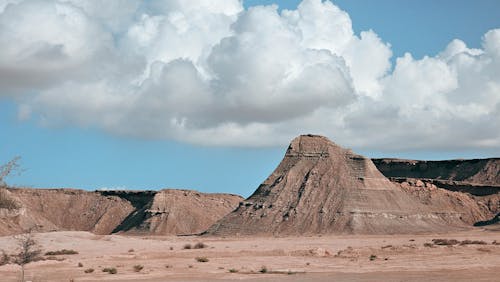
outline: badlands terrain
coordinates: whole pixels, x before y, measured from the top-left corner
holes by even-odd
[[[17,236],[31,230],[41,254],[37,261],[25,265],[26,281],[228,281],[234,280],[267,281],[497,281],[500,270],[500,159],[425,161],[390,159],[369,159],[341,147],[322,136],[302,135],[292,140],[281,163],[250,197],[245,199],[233,194],[207,194],[189,190],[131,191],[89,191],[70,189],[26,189],[7,187],[0,188],[0,246],[11,262],[0,263],[0,281],[19,281],[21,267],[13,262],[18,251]]]

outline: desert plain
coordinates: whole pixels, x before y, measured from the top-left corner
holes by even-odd
[[[494,229],[476,228],[476,229],[444,234],[395,235],[336,235],[289,237],[254,237],[160,236],[96,235],[88,232],[70,231],[39,233],[34,237],[44,251],[75,250],[79,254],[46,256],[47,260],[26,264],[26,281],[221,281],[448,281],[498,281],[500,270],[500,242],[500,232]],[[19,281],[20,266],[11,264],[0,267],[0,281]],[[0,246],[16,246],[13,236],[0,237]],[[454,239],[460,242],[454,245],[437,245],[432,239]],[[116,268],[116,275],[103,272],[104,268]],[[199,242],[204,244],[204,248],[192,248]],[[137,265],[143,266],[142,270],[133,269]],[[199,262],[200,258],[207,258],[207,262]],[[89,269],[93,269],[93,273],[84,273]],[[191,245],[191,249],[186,249],[186,245]]]

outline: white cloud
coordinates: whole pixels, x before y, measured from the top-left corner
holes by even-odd
[[[329,1],[305,0],[295,10],[278,12],[277,6],[259,6],[244,10],[240,1],[142,1],[24,0],[26,1],[0,1],[0,95],[16,99],[20,105],[19,118],[28,119],[30,114],[46,125],[74,125],[98,128],[112,133],[147,138],[163,138],[208,145],[258,146],[285,144],[297,134],[312,132],[323,134],[344,145],[375,149],[500,148],[500,131],[496,128],[500,121],[500,29],[489,31],[484,35],[482,49],[470,49],[459,39],[453,40],[441,53],[417,60],[409,53],[398,59],[391,71],[391,47],[371,29],[357,35],[353,32],[350,16]]]

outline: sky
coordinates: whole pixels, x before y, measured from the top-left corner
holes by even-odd
[[[67,187],[87,189],[141,189],[186,188],[206,192],[225,192],[249,196],[279,163],[291,139],[299,134],[312,133],[325,135],[335,142],[370,157],[394,157],[418,159],[439,159],[500,157],[500,2],[495,0],[467,1],[463,0],[417,1],[384,0],[292,1],[253,0],[197,1],[166,0],[162,1],[0,0],[0,164],[20,155],[22,171],[6,180],[10,185],[36,187]]]

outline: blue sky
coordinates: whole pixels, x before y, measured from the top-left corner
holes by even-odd
[[[337,96],[328,112],[321,107],[291,118],[292,113],[280,113],[282,102],[277,93],[276,107],[263,108],[258,97],[250,101],[247,93],[230,102],[241,103],[235,110],[220,106],[203,114],[191,114],[193,101],[182,98],[174,106],[168,105],[159,112],[155,112],[155,102],[144,101],[150,108],[132,108],[124,123],[116,124],[116,114],[111,114],[116,96],[100,96],[99,91],[120,93],[132,90],[119,88],[120,80],[113,77],[98,87],[85,84],[95,78],[61,64],[62,72],[50,73],[51,69],[13,68],[10,59],[20,53],[0,55],[0,92],[0,160],[3,164],[15,156],[21,156],[22,173],[6,179],[12,185],[36,187],[71,187],[91,190],[104,187],[134,189],[188,188],[206,192],[226,192],[249,196],[272,171],[282,158],[289,139],[299,133],[320,133],[367,156],[431,159],[498,157],[500,137],[492,129],[498,129],[500,95],[495,85],[500,85],[497,65],[485,69],[471,85],[494,85],[481,97],[489,103],[484,106],[468,95],[476,95],[459,88],[470,81],[463,82],[460,77],[449,80],[452,86],[435,83],[436,95],[447,95],[436,99],[438,106],[427,104],[430,98],[419,92],[411,93],[404,99],[388,91],[378,94],[377,90],[364,90],[368,84],[358,86],[355,79],[353,92]],[[333,2],[349,15],[355,36],[372,29],[379,39],[361,46],[376,46],[382,59],[380,68],[388,79],[376,78],[377,83],[387,83],[387,89],[401,85],[419,88],[425,81],[412,80],[408,82],[392,73],[398,60],[408,51],[413,59],[401,60],[397,73],[413,73],[442,72],[442,60],[423,60],[424,56],[434,57],[441,53],[453,39],[461,39],[471,51],[462,51],[482,62],[483,58],[472,49],[484,49],[484,53],[497,51],[494,38],[482,41],[487,32],[500,27],[500,1],[394,1],[369,1],[341,0]],[[268,42],[280,29],[268,35],[266,30],[253,31],[252,24],[269,20],[271,28],[275,26],[273,11],[263,9],[250,15],[222,19],[213,26],[230,25],[224,21],[239,21],[233,27],[247,32],[255,32],[256,42]],[[373,99],[373,105],[386,106],[402,115],[385,117],[386,111],[376,112],[367,108],[360,113],[342,116],[349,126],[317,122],[317,115],[344,115],[343,109],[356,102]],[[143,111],[150,111],[152,117],[164,118],[163,112],[174,111],[181,109],[187,120],[194,119],[201,129],[193,133],[158,127],[149,115],[142,116]],[[246,70],[235,69],[216,60],[223,54],[247,54],[230,44],[241,39],[236,37],[217,47],[207,61],[221,77],[227,69],[244,76]],[[102,66],[98,63],[102,54],[78,68],[103,68],[131,80],[142,76],[137,73],[124,73],[123,69],[133,68],[145,59],[130,56],[126,66],[111,61]],[[129,35],[133,21],[140,17],[137,13],[115,25],[107,18],[98,25],[90,25],[93,36],[105,36],[103,32],[93,30],[109,24],[108,32],[119,42],[127,29]],[[76,38],[64,36],[64,32],[53,30],[41,32],[45,36],[35,45],[26,47],[27,52],[45,40],[50,43],[60,34],[67,42],[50,45],[34,53],[56,56],[60,46],[73,46]],[[28,23],[18,22],[12,26],[8,13],[28,13],[30,6],[7,9],[0,16],[0,43],[9,30]],[[174,79],[205,66],[181,51],[183,60],[165,66],[165,70],[181,64],[182,68],[174,72]],[[300,1],[245,1],[244,8],[275,3],[282,9],[296,10]],[[157,95],[163,87],[190,88],[199,83],[189,78],[165,82],[162,87],[145,89]],[[157,53],[171,45],[151,47],[140,45],[157,60],[171,61],[169,53]],[[260,59],[274,61],[265,53],[257,54],[251,62],[241,62],[247,69],[255,66],[257,74],[267,71],[258,69],[264,63],[253,65]],[[436,129],[430,132],[409,121],[404,123],[404,113],[413,111],[420,123]],[[463,121],[451,113],[443,118],[441,112],[452,111],[451,101],[467,101],[457,106],[463,113]],[[214,81],[237,95],[242,91],[228,79]],[[299,106],[317,98],[318,104],[329,104],[319,89],[317,95],[300,101]],[[299,46],[292,54],[302,53],[305,58],[317,58],[307,50],[316,48]],[[79,56],[82,49],[77,48],[64,59],[76,56],[68,65],[77,64],[83,60]],[[94,95],[74,100],[81,84]],[[380,124],[395,128],[387,139],[381,138]],[[299,81],[294,88],[314,92],[317,88]],[[144,13],[163,13],[152,8],[132,7]],[[464,72],[466,77],[468,69],[455,69],[456,64],[449,63],[452,74]],[[124,52],[132,43],[124,41],[117,49]],[[213,40],[197,36],[192,42],[194,50],[200,40]],[[388,123],[384,118],[402,120],[400,125]],[[340,50],[338,56],[349,62],[349,53],[343,54]],[[323,30],[313,30],[313,35],[321,38]],[[427,141],[409,145],[420,136]],[[294,103],[283,107],[301,111]],[[36,81],[32,79],[36,74],[48,72]],[[223,8],[230,14],[233,8],[241,15],[237,7]],[[384,65],[384,58],[390,60],[390,70]],[[464,125],[462,136],[454,133]],[[23,49],[14,42],[11,50]],[[391,58],[384,53],[390,44]],[[336,87],[344,82],[332,79]],[[184,62],[193,60],[194,69]],[[305,59],[296,59],[300,68]],[[352,136],[362,136],[361,140],[354,140]],[[232,35],[221,32],[221,38]],[[97,112],[95,108],[104,109],[105,113]],[[180,123],[185,121],[165,116]],[[37,57],[28,63],[37,64]],[[58,77],[70,73],[64,80]],[[409,88],[397,88],[402,93]],[[378,61],[361,62],[368,65]],[[469,137],[474,140],[460,143]],[[224,130],[229,122],[231,130]],[[365,130],[366,123],[370,125],[370,130]],[[126,101],[118,104],[130,106]],[[89,105],[84,103],[95,98]],[[414,104],[422,106],[415,110]],[[110,15],[99,15],[99,19]]]

